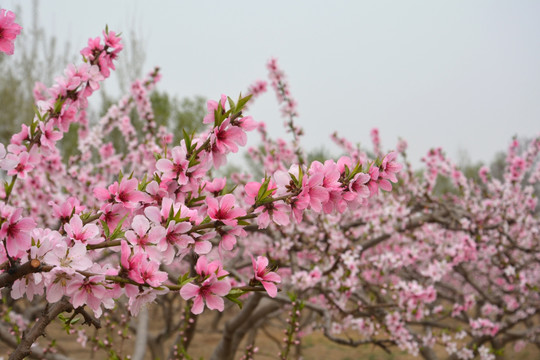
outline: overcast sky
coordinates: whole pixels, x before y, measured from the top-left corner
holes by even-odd
[[[46,0],[40,2],[40,20],[50,35],[70,42],[76,52],[84,46],[88,38],[98,36],[107,23],[112,30],[123,31],[126,38],[133,28],[144,41],[147,52],[145,73],[155,65],[162,67],[163,79],[158,88],[181,97],[199,95],[216,99],[222,93],[235,97],[255,80],[267,78],[265,64],[270,57],[276,57],[289,78],[293,97],[298,101],[299,121],[305,130],[304,144],[309,148],[324,146],[336,153],[327,136],[336,130],[353,141],[368,145],[370,128],[379,127],[385,149],[393,149],[399,136],[409,142],[409,153],[415,164],[432,147],[441,146],[455,160],[464,149],[473,161],[489,162],[497,151],[504,150],[513,135],[531,137],[540,134],[540,1],[534,1],[254,1],[103,1]],[[285,136],[274,94],[267,94],[250,109],[254,119],[267,122],[272,137]],[[31,1],[2,0],[0,7],[14,10],[18,4],[22,4],[24,20],[31,14]]]

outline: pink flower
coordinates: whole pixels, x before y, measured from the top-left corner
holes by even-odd
[[[114,48],[116,52],[117,52],[122,49],[123,49],[123,44],[121,43],[121,39],[119,35],[118,35],[113,31],[103,31],[103,34],[105,45],[111,48]]]
[[[281,277],[276,273],[271,271],[267,268],[268,264],[268,259],[263,256],[258,256],[256,261],[252,256],[252,263],[255,275],[253,279],[261,283],[269,295],[269,296],[273,298],[277,295],[277,288],[275,284],[281,282]]]
[[[354,177],[349,184],[348,192],[343,192],[343,198],[350,203],[355,204],[360,204],[365,199],[369,198],[371,192],[368,184],[371,179],[370,175],[362,173],[357,173]]]
[[[161,204],[161,209],[155,206],[152,206],[145,208],[144,212],[148,219],[156,224],[160,224],[164,226],[168,223],[170,213],[172,211],[174,215],[178,214],[182,218],[188,218],[192,222],[196,224],[200,223],[203,219],[197,214],[197,210],[192,210],[187,207],[183,204],[178,202],[174,202],[171,198],[167,197],[163,197]]]
[[[186,158],[186,152],[184,148],[179,146],[175,146],[171,152],[173,160],[165,159],[159,159],[156,164],[156,167],[158,170],[163,172],[163,179],[177,179],[179,185],[183,185],[187,184],[188,180],[186,173],[187,167],[188,169],[189,162]]]
[[[125,240],[121,240],[121,263],[122,271],[126,273],[129,278],[137,282],[142,284],[143,282],[138,273],[138,268],[142,258],[144,257],[144,252],[139,252],[132,256],[131,249]]]
[[[104,299],[107,291],[101,283],[105,280],[103,275],[96,275],[94,276],[86,277],[78,276],[73,280],[70,283],[67,287],[66,291],[71,297],[70,301],[75,309],[76,308],[85,305],[89,306],[94,312],[97,317],[101,316],[102,311],[101,306],[101,299]]]
[[[60,267],[66,272],[72,274],[76,270],[82,271],[86,270],[92,266],[93,262],[87,253],[86,245],[80,242],[75,242],[72,246],[68,246],[65,241],[60,241],[54,245],[54,247],[44,256],[44,260],[47,264]]]
[[[168,277],[167,273],[159,270],[159,263],[155,261],[150,261],[144,260],[139,264],[138,270],[139,270],[140,281],[135,280],[141,283],[145,283],[153,287],[159,287]]]
[[[12,176],[16,175],[22,179],[26,178],[28,172],[32,170],[38,162],[39,157],[36,152],[31,150],[30,153],[25,151],[22,152],[18,155],[10,154],[5,158],[16,163],[16,166],[12,169],[8,171],[8,175]],[[36,147],[32,149],[37,149]]]
[[[168,277],[167,273],[159,270],[159,263],[153,260],[147,261],[145,252],[138,252],[131,256],[131,250],[125,241],[121,240],[121,264],[125,271],[127,271],[129,278],[140,284],[144,284],[145,283],[153,287],[159,287]]]
[[[51,201],[48,204],[52,207],[53,211],[53,216],[59,219],[63,222],[67,222],[72,215],[73,214],[78,214],[86,208],[81,205],[78,199],[74,197],[70,197],[65,201],[59,204],[58,206],[55,202]]]
[[[223,229],[219,229],[219,232],[222,238],[219,244],[219,249],[223,248],[228,251],[232,250],[236,242],[236,237],[243,237],[247,236],[246,231],[241,227],[237,227],[227,230]]]
[[[215,110],[216,112],[219,106],[219,103],[213,100],[208,100],[207,103],[207,108],[208,112],[206,116],[204,117],[203,122],[205,124],[210,124],[215,122]],[[220,101],[222,109],[225,109],[226,102],[227,100],[227,96],[223,94],[222,93]]]
[[[105,221],[110,229],[115,229],[124,216],[129,213],[129,209],[127,209],[121,204],[114,204],[108,203],[101,207],[101,210],[103,214],[100,219]]]
[[[489,174],[490,174],[490,170],[487,166],[483,166],[478,170],[478,174],[483,183],[487,183]]]
[[[373,164],[370,167],[368,172],[371,179],[366,184],[368,187],[370,191],[371,196],[376,195],[378,192],[378,183],[377,181],[379,177],[379,168]]]
[[[163,185],[158,184],[156,181],[151,181],[146,187],[146,191],[157,203],[161,203],[163,198],[168,194],[164,183],[160,183]]]
[[[247,136],[245,132],[239,127],[235,126],[230,126],[230,120],[226,119],[220,126],[215,128],[212,136],[213,144],[212,148],[213,152],[216,152],[221,154],[225,154],[229,152],[234,152],[235,154],[238,150],[238,145],[243,146],[247,143]]]
[[[21,298],[25,295],[31,302],[35,294],[36,295],[39,296],[43,294],[44,290],[44,283],[42,274],[37,273],[35,274],[29,274],[22,278],[17,280],[12,284],[11,288],[11,296],[13,299],[17,299]]]
[[[226,178],[216,178],[212,181],[206,181],[205,183],[204,190],[214,194],[216,196],[218,196],[221,191],[225,187],[226,183]]]
[[[99,54],[104,48],[102,44],[101,45],[101,41],[100,37],[97,37],[93,39],[89,38],[88,42],[88,46],[82,50],[81,49],[81,54],[89,60],[94,60],[95,56],[95,54]]]
[[[374,149],[374,153],[378,156],[381,152],[380,146],[381,146],[380,138],[379,135],[379,131],[377,128],[373,128],[370,133],[370,134]]]
[[[161,259],[161,252],[155,245],[161,241],[166,235],[165,229],[159,225],[150,229],[150,224],[147,218],[141,215],[136,215],[132,222],[132,226],[133,230],[126,230],[125,237],[134,247],[135,252],[144,251],[149,256],[151,260],[155,260],[157,261]]]
[[[251,116],[247,116],[242,118],[236,120],[236,121],[235,125],[239,127],[245,131],[251,131],[257,128],[259,125]]]
[[[12,170],[17,164],[18,163],[14,160],[7,159],[6,156],[7,153],[4,145],[0,143],[0,168],[7,171]]]
[[[299,195],[298,198],[303,200],[310,206],[312,210],[318,213],[322,211],[322,204],[329,200],[329,194],[328,190],[323,187],[324,173],[316,172],[308,177],[307,175],[303,177],[302,191]]]
[[[205,256],[201,256],[197,262],[196,267],[197,273],[204,279],[199,286],[191,283],[185,285],[180,289],[180,294],[184,300],[195,298],[191,312],[194,314],[199,314],[203,312],[204,304],[210,309],[215,309],[219,311],[224,311],[224,302],[222,297],[228,294],[231,288],[230,283],[226,280],[219,280],[219,277],[224,276],[219,273],[223,273],[227,274],[227,272],[223,271],[219,262],[215,261],[209,264],[208,264]]]
[[[94,189],[94,193],[97,198],[104,201],[115,202],[121,203],[127,209],[133,209],[137,207],[139,202],[151,202],[152,198],[147,194],[137,190],[138,180],[134,178],[130,179],[123,178],[120,183],[116,182],[108,187],[107,189],[98,187]]]
[[[203,255],[209,253],[212,249],[212,244],[209,240],[215,238],[216,234],[213,230],[203,235],[200,235],[196,233],[193,233],[194,244],[193,245],[193,250],[199,255]]]
[[[53,303],[59,301],[66,293],[66,288],[68,284],[73,278],[73,272],[70,273],[66,272],[64,268],[54,267],[48,275],[46,279],[47,280],[46,287],[46,298],[48,302]]]
[[[185,233],[190,230],[192,226],[190,222],[184,222],[177,223],[173,219],[169,224],[166,230],[166,235],[162,238],[157,246],[158,250],[160,250],[163,256],[163,262],[166,264],[170,264],[175,256],[175,245],[179,246],[181,250],[186,249],[189,245],[194,243],[193,238]]]
[[[235,226],[239,223],[236,218],[242,216],[246,215],[246,210],[238,208],[234,208],[235,203],[235,199],[232,194],[228,194],[223,196],[219,202],[214,198],[207,198],[206,202],[208,206],[208,216],[213,220],[220,221],[229,226]]]
[[[379,173],[379,178],[386,179],[394,183],[398,182],[396,175],[402,168],[402,164],[396,162],[397,154],[396,152],[391,152],[385,156],[383,160],[381,165],[381,169]],[[381,188],[386,189],[381,186]],[[389,191],[391,190],[391,186]]]
[[[8,55],[12,55],[14,52],[14,46],[13,42],[18,34],[19,35],[22,28],[20,25],[14,22],[15,18],[15,14],[12,12],[4,9],[0,9],[0,52],[4,52]]]
[[[249,86],[248,91],[254,96],[252,97],[256,97],[267,91],[267,85],[266,81],[261,80],[257,80],[256,82]]]
[[[113,142],[108,142],[100,147],[99,151],[100,155],[103,159],[112,157],[115,153],[115,149],[112,143]]]
[[[94,224],[87,224],[83,226],[82,220],[80,219],[79,215],[74,215],[71,219],[69,223],[64,225],[64,229],[69,237],[73,240],[82,242],[84,244],[95,244],[101,242],[102,239],[96,236],[99,234],[99,228]]]
[[[129,297],[128,307],[132,315],[135,316],[138,314],[142,306],[149,303],[153,302],[158,295],[162,295],[168,292],[168,288],[163,290],[147,289],[134,295]]]
[[[8,206],[3,206],[0,210],[0,216],[5,219],[5,220],[0,229],[0,239],[6,239],[6,251],[10,256],[20,258],[31,247],[31,239],[30,232],[36,225],[35,221],[30,218],[22,218],[21,215],[23,210],[22,208],[14,209]]]
[[[252,205],[255,204],[259,191],[262,185],[262,183],[256,182],[250,182],[245,185],[244,189],[246,193],[246,198],[245,196],[244,200],[248,205]],[[276,187],[273,181],[271,179],[268,184],[267,191],[272,190],[271,196],[275,193]]]
[[[198,260],[195,267],[196,272],[202,277],[206,277],[212,275],[210,274],[215,274],[219,279],[229,274],[228,272],[223,269],[223,266],[219,260],[216,260],[209,263],[205,256],[201,256]]]

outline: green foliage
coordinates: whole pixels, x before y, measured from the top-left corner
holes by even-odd
[[[505,169],[506,161],[506,154],[503,152],[499,152],[497,153],[496,153],[493,160],[490,165],[490,170],[491,174],[494,178],[501,179],[503,178]]]
[[[195,96],[191,98],[187,97],[180,99],[171,96],[164,92],[154,91],[150,96],[150,98],[154,112],[154,118],[158,126],[166,126],[175,136],[173,143],[178,143],[183,137],[183,129],[187,134],[196,133],[203,129],[204,125],[202,121],[206,113],[206,99],[201,96]]]
[[[324,146],[321,146],[317,148],[310,151],[307,155],[308,163],[312,163],[314,161],[318,161],[322,163],[323,163],[328,159],[334,159],[335,161],[335,157],[331,157],[331,155],[327,149],[326,150]]]

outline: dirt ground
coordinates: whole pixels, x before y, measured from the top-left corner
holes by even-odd
[[[370,345],[354,348],[339,345],[328,340],[319,330],[303,337],[301,347],[301,355],[303,360],[317,360],[321,359],[344,360],[407,360],[418,359],[394,347],[392,353],[388,354],[379,348]],[[212,329],[213,314],[205,313],[200,317],[195,336],[188,352],[192,359],[196,360],[203,359],[209,359],[215,347],[221,338],[223,326],[227,316],[220,322],[217,329]],[[57,338],[57,348],[60,352],[76,360],[97,359],[107,359],[109,355],[103,350],[99,350],[92,355],[90,343],[84,349],[76,342],[77,334],[68,336],[58,322],[47,330],[48,336],[47,341],[42,338],[40,343],[45,344],[53,338]],[[255,345],[258,349],[254,359],[264,360],[269,359],[277,359],[282,343],[278,340],[283,338],[283,330],[274,325],[268,325],[266,334],[260,331]],[[540,351],[534,347],[529,345],[519,353],[514,353],[511,348],[505,349],[506,359],[510,360],[531,360],[540,359]],[[116,348],[122,350],[120,355],[125,356],[131,354],[134,348],[134,337],[123,341],[118,338],[113,339]],[[10,351],[0,342],[0,360],[7,359]],[[150,332],[159,331],[159,322],[155,321],[150,324]],[[241,359],[246,345],[242,344],[239,348],[235,359]],[[75,325],[75,329],[86,329],[89,335],[94,334],[94,330],[85,326]],[[159,318],[156,309],[150,309],[150,320]],[[442,348],[436,350],[441,359],[446,359],[446,352]],[[102,339],[105,335],[105,329],[100,329],[98,334]],[[149,349],[145,359],[152,360]],[[291,359],[295,359],[293,349]]]

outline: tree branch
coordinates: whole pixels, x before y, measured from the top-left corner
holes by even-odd
[[[9,360],[21,360],[31,354],[31,347],[38,338],[43,335],[46,327],[60,314],[65,311],[69,312],[73,310],[73,307],[66,298],[60,299],[60,301],[45,309],[42,315],[33,326],[23,337],[13,353],[10,355]]]

